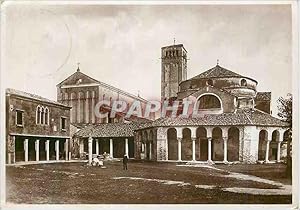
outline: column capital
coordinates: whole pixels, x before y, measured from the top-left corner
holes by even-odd
[[[227,143],[228,139],[228,136],[224,136],[222,137],[223,141],[226,141]]]
[[[92,142],[93,140],[94,139],[90,136],[88,139],[89,142]]]
[[[191,131],[191,136],[192,138],[196,138],[196,135],[197,127],[188,127]]]
[[[181,137],[177,137],[177,141],[180,141],[181,142],[183,138]]]
[[[212,137],[207,137],[208,141],[212,141]]]
[[[182,135],[183,131],[183,128],[181,127],[175,127],[177,134],[178,139],[179,137],[182,138],[182,137],[183,133]]]
[[[195,137],[191,137],[192,142],[193,141],[196,141],[197,138]]]
[[[229,127],[221,127],[222,132],[224,133],[228,133]]]

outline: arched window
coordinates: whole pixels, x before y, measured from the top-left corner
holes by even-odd
[[[220,101],[216,96],[212,95],[204,95],[200,97],[199,101],[200,105],[199,103],[199,109],[220,109],[221,107],[221,103]]]
[[[37,106],[36,115],[36,124],[40,124],[41,114],[40,106]]]
[[[207,85],[213,86],[213,81],[210,79],[209,78],[206,82]]]
[[[247,81],[244,79],[242,79],[241,82],[241,86],[247,86]]]
[[[43,124],[44,124],[44,108],[42,106],[41,111],[41,117],[40,120],[41,118],[40,123]]]
[[[49,125],[49,111],[47,107],[45,109],[45,124],[48,125]]]

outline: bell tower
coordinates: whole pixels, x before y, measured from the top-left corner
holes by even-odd
[[[161,100],[164,100],[172,98],[177,97],[177,93],[179,92],[179,83],[187,79],[187,52],[183,45],[184,44],[174,44],[174,45],[163,47],[161,49]]]

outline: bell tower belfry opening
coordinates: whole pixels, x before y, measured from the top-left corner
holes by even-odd
[[[167,46],[161,48],[161,100],[166,100],[172,98],[177,97],[177,92],[179,92],[179,83],[187,79],[187,52],[183,45],[184,44],[176,44],[176,46],[174,42],[174,45]]]

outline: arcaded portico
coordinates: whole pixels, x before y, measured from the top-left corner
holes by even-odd
[[[287,128],[285,123],[263,112],[256,110],[240,110],[236,113],[215,115],[207,115],[202,118],[193,119],[179,118],[162,118],[150,123],[146,124],[141,128],[136,131],[136,158],[163,161],[206,161],[210,163],[221,163],[236,162],[255,163],[259,161],[269,162],[280,161],[282,156],[282,143],[287,134]],[[239,117],[239,120],[234,118]]]

